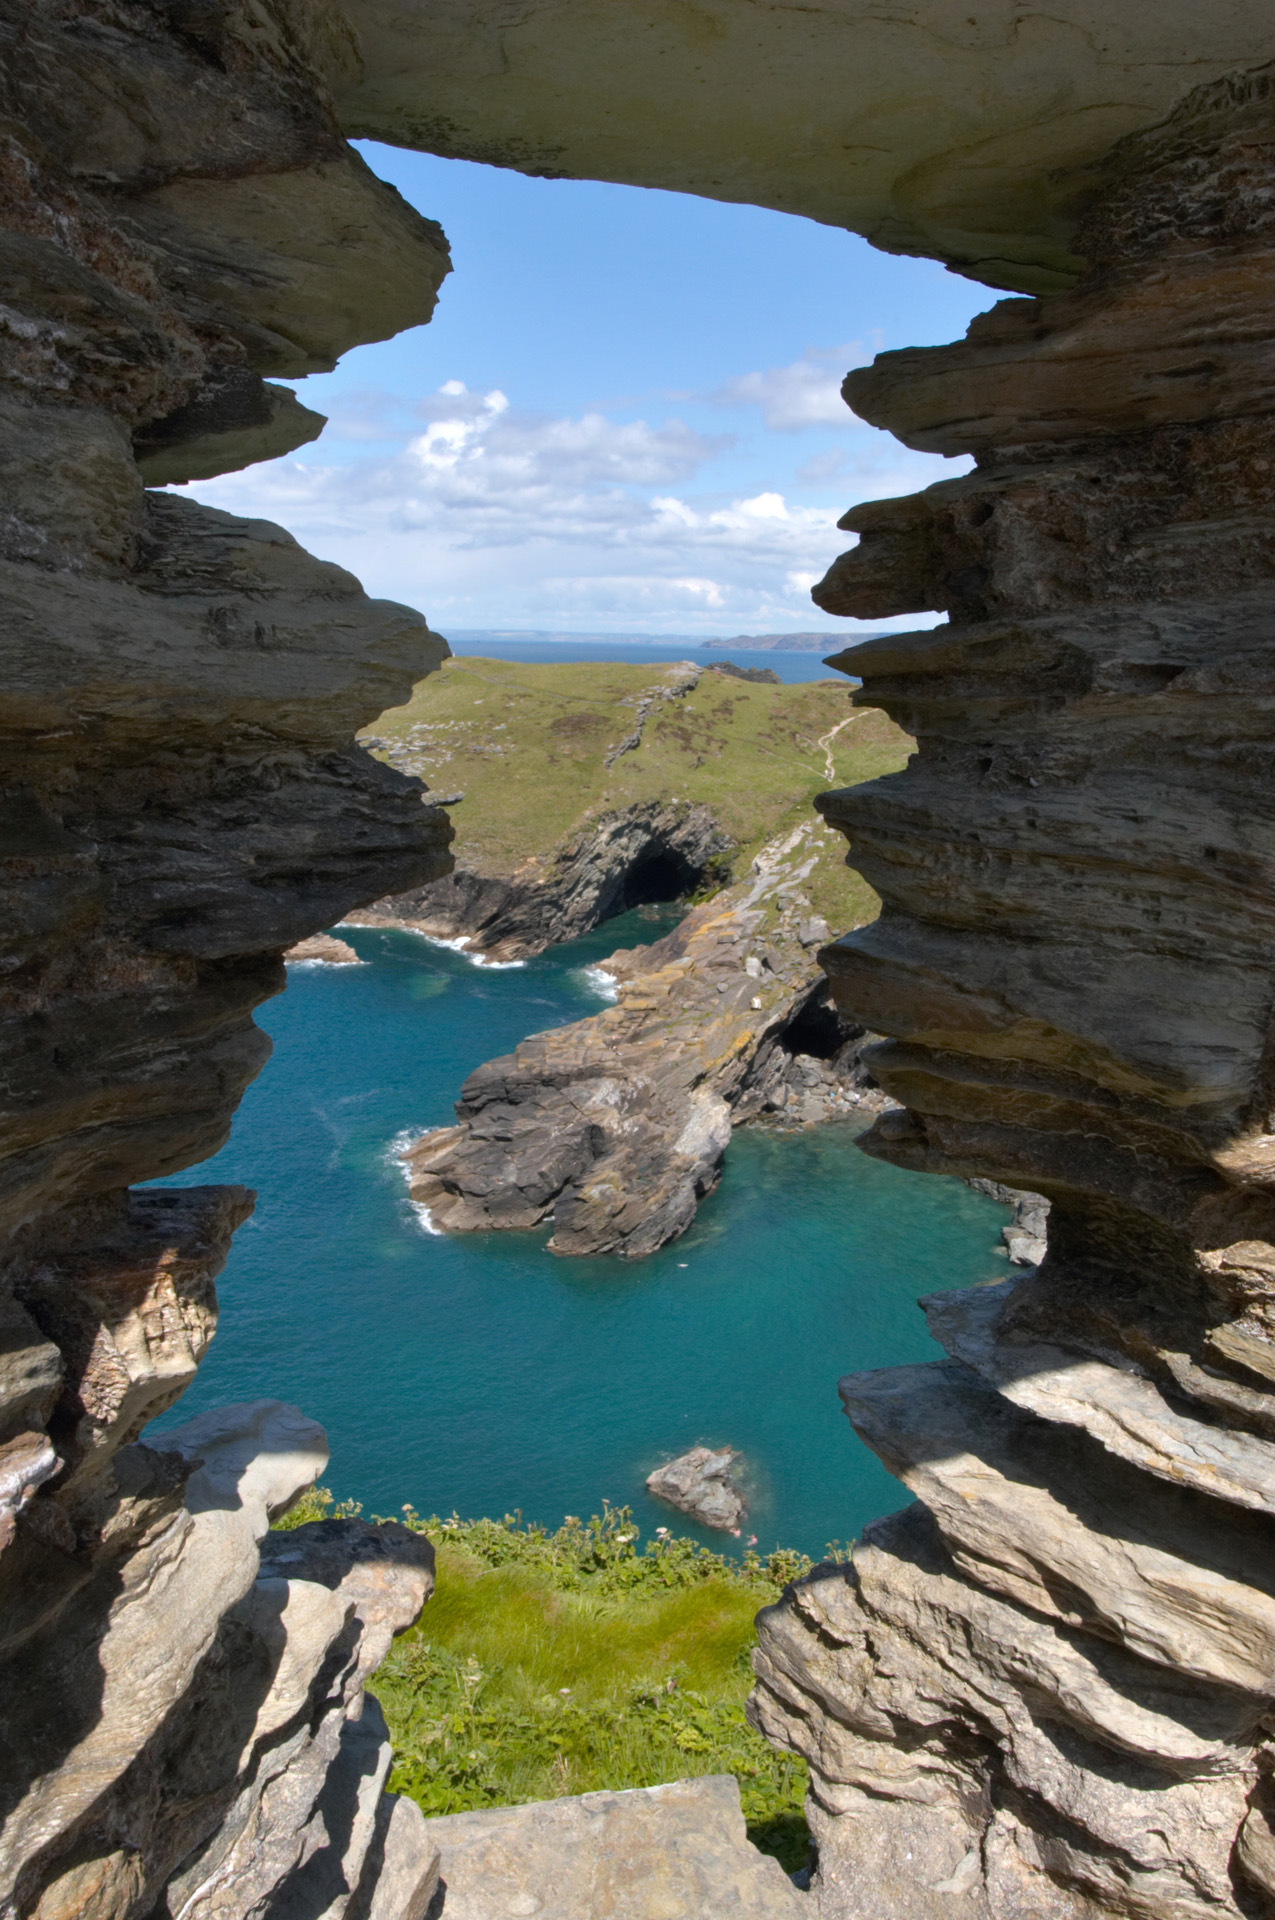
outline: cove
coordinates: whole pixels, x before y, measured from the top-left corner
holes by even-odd
[[[210,1406],[265,1395],[291,1400],[325,1424],[333,1452],[326,1483],[370,1512],[510,1513],[550,1524],[628,1502],[645,1534],[659,1524],[694,1533],[692,1524],[646,1497],[643,1479],[657,1461],[700,1441],[741,1447],[750,1461],[751,1530],[763,1551],[786,1544],[816,1555],[908,1497],[857,1439],[841,1413],[835,1383],[842,1372],[939,1357],[914,1301],[920,1293],[1004,1276],[996,1250],[1004,1211],[956,1181],[906,1173],[861,1155],[848,1124],[788,1133],[741,1129],[728,1151],[723,1178],[687,1236],[641,1263],[559,1259],[543,1250],[549,1232],[443,1237],[427,1232],[409,1205],[391,1145],[406,1132],[447,1124],[465,1074],[533,1032],[581,1018],[602,1004],[587,968],[617,947],[654,939],[677,916],[640,909],[518,967],[482,967],[409,933],[341,927],[365,965],[290,967],[288,992],[261,1011],[275,1054],[242,1103],[228,1146],[175,1184],[240,1181],[258,1188],[257,1213],[239,1232],[219,1284],[221,1327],[192,1388],[148,1437]],[[729,1537],[698,1533],[720,1551]]]

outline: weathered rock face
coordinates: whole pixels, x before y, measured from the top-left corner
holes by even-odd
[[[819,1569],[765,1619],[754,1709],[760,1726],[811,1756],[821,1911],[846,1916],[1251,1916],[1275,1911],[1268,1785],[1275,1612],[1270,1439],[1275,1432],[1275,1120],[1271,1115],[1268,889],[1275,552],[1268,523],[1272,436],[1275,80],[1270,71],[1201,90],[1161,129],[1118,148],[1096,183],[1080,242],[1092,268],[1073,293],[995,307],[959,346],[886,356],[846,383],[853,405],[916,445],[977,454],[975,474],[846,516],[863,537],[815,593],[824,607],[868,616],[941,606],[951,626],[872,642],[843,661],[919,744],[906,773],[822,801],[884,902],[880,921],[823,951],[839,1005],[891,1038],[871,1050],[872,1071],[908,1109],[881,1120],[863,1144],[900,1165],[1011,1181],[1051,1200],[1048,1255],[1034,1277],[927,1303],[952,1363],[848,1379],[841,1390],[855,1427],[924,1504],[873,1529],[849,1568]]]
[[[727,1920],[799,1920],[805,1905],[777,1862],[753,1848],[746,1836],[737,1783],[732,1775],[703,1777],[645,1789],[594,1793],[542,1803],[451,1815],[425,1823],[425,1835],[441,1852],[442,1911],[453,1920],[508,1920],[508,1916],[552,1915],[565,1920],[700,1920],[709,1915]]]
[[[1014,0],[914,0],[884,7],[861,0],[777,0],[762,7],[725,0],[614,6],[603,0],[495,0],[476,13],[470,0],[438,0],[408,8],[398,0],[344,0],[343,11],[360,38],[362,75],[339,83],[339,110],[349,132],[552,177],[603,178],[770,206],[864,233],[878,246],[945,259],[989,284],[1037,291],[1064,284],[1081,267],[1072,235],[1084,168],[1129,131],[1158,123],[1192,86],[1270,58],[1269,21],[1246,0],[1120,0],[1058,0],[1029,12]]]
[[[307,556],[284,531],[144,491],[143,476],[174,481],[267,457],[314,435],[319,419],[261,378],[331,366],[344,348],[427,317],[447,260],[442,236],[369,172],[337,131],[328,88],[358,65],[347,25],[323,2],[159,6],[142,0],[18,0],[0,7],[3,227],[0,233],[0,587],[7,617],[0,701],[0,1015],[5,1059],[0,1190],[0,1912],[120,1920],[163,1912],[247,1914],[264,1889],[328,1873],[323,1911],[343,1914],[374,1841],[387,1750],[359,1690],[392,1622],[405,1626],[427,1592],[419,1550],[377,1535],[368,1551],[387,1592],[298,1563],[295,1577],[259,1579],[258,1538],[327,1457],[314,1424],[266,1402],[141,1446],[137,1434],[187,1386],[216,1325],[215,1275],[253,1197],[241,1189],[127,1190],[206,1156],[224,1140],[237,1100],[269,1051],[251,1010],[283,985],[282,951],[368,898],[445,872],[449,827],[414,782],[372,761],[353,736],[445,653],[416,612],[367,599],[351,576]]]
[[[464,939],[471,951],[500,962],[527,957],[581,935],[630,906],[692,892],[731,846],[707,807],[647,802],[608,812],[591,821],[529,874],[525,869],[512,876],[484,875],[462,868],[422,888],[376,902],[356,915],[358,924],[407,926],[437,938]]]
[[[809,828],[799,828],[758,855],[749,878],[692,910],[675,930],[649,947],[619,952],[601,965],[616,983],[616,1003],[587,1020],[529,1037],[513,1054],[488,1062],[468,1077],[457,1105],[458,1127],[431,1132],[403,1153],[411,1196],[447,1232],[531,1227],[553,1216],[552,1252],[642,1257],[687,1230],[701,1198],[715,1186],[733,1124],[790,1108],[801,1119],[873,1110],[874,1090],[858,1068],[862,1029],[845,1028],[822,1002],[823,982],[802,939],[810,908],[800,889],[816,861]]]

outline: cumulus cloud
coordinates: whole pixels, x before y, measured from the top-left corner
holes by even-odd
[[[680,420],[621,422],[596,411],[555,418],[521,411],[498,388],[478,394],[451,380],[415,407],[396,447],[377,458],[356,450],[344,462],[324,457],[324,447],[193,486],[186,491],[226,511],[277,520],[314,552],[357,572],[372,593],[417,604],[441,625],[646,624],[653,629],[720,631],[724,620],[792,626],[811,622],[808,588],[846,544],[834,523],[845,501],[802,505],[775,488],[711,492],[693,485],[703,468],[731,444],[729,437],[699,433]],[[904,460],[928,471],[942,463],[904,453]]]
[[[765,427],[772,431],[790,432],[821,425],[851,426],[854,422],[839,391],[847,369],[864,364],[871,356],[860,342],[823,350],[812,349],[787,366],[749,372],[727,382],[708,397],[716,404],[726,406],[755,406],[760,409]]]

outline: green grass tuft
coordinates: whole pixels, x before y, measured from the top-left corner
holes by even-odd
[[[690,1540],[664,1535],[642,1545],[629,1508],[608,1508],[585,1523],[571,1516],[554,1533],[507,1514],[503,1520],[422,1519],[408,1506],[403,1519],[434,1542],[438,1556],[437,1588],[418,1625],[400,1637],[374,1678],[373,1689],[386,1713],[396,1754],[390,1787],[415,1799],[427,1816],[660,1782],[709,1773],[735,1773],[752,1841],[791,1871],[804,1864],[810,1841],[803,1813],[805,1764],[770,1747],[744,1720],[756,1612],[812,1564],[795,1551],[727,1560]],[[358,1508],[316,1488],[279,1525],[290,1526]]]

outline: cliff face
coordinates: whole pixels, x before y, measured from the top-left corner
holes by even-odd
[[[815,593],[825,609],[871,616],[939,606],[950,626],[877,641],[842,657],[864,689],[919,740],[906,772],[820,801],[883,900],[881,920],[823,952],[839,1005],[884,1034],[871,1069],[908,1110],[882,1119],[863,1144],[899,1165],[1009,1180],[1050,1198],[1049,1254],[1036,1277],[929,1303],[950,1363],[844,1380],[841,1391],[854,1426],[923,1503],[873,1528],[851,1567],[819,1570],[764,1620],[754,1708],[759,1725],[811,1757],[822,1910],[843,1915],[1256,1915],[1275,1910],[1270,1791],[1275,1503],[1275,1127],[1270,1094],[1270,779],[1275,573],[1270,517],[1275,84],[1269,71],[1199,91],[1159,131],[1126,142],[1103,169],[1078,241],[1092,268],[1072,293],[994,307],[959,346],[887,355],[846,382],[851,404],[913,445],[977,455],[977,472],[908,501],[875,503],[846,517],[862,538]]]
[[[360,1679],[428,1591],[419,1545],[357,1527],[322,1550],[302,1542],[288,1570],[261,1567],[257,1540],[326,1457],[318,1428],[272,1401],[233,1409],[147,1449],[136,1435],[188,1385],[216,1324],[214,1277],[252,1197],[241,1189],[129,1190],[214,1151],[268,1049],[251,1009],[283,986],[282,949],[365,899],[445,872],[449,829],[414,781],[377,764],[353,735],[445,653],[414,611],[368,600],[350,575],[308,557],[285,532],[143,490],[144,470],[175,480],[268,456],[313,435],[321,421],[260,376],[328,367],[347,346],[427,317],[447,261],[442,235],[373,177],[337,132],[327,89],[358,60],[342,17],[321,5],[155,6],[144,0],[18,0],[0,8],[4,230],[0,234],[0,586],[6,609],[0,720],[3,1084],[0,1291],[0,1912],[108,1920],[156,1912],[239,1914],[288,1875],[327,1877],[321,1911],[344,1912],[370,1854],[390,1843],[378,1797],[388,1753]]]
[[[379,901],[358,915],[359,924],[405,926],[435,938],[462,939],[472,952],[502,962],[533,956],[549,947],[578,937],[627,908],[693,891],[731,848],[707,807],[644,801],[590,818],[543,862],[528,862],[516,875],[484,875],[464,867],[424,887]]]
[[[610,1254],[639,1259],[684,1232],[694,1220],[698,1203],[716,1184],[733,1125],[787,1108],[810,1118],[875,1110],[880,1097],[860,1087],[858,1028],[844,1028],[821,999],[822,980],[812,960],[826,923],[813,919],[807,888],[821,853],[817,837],[805,826],[759,853],[748,878],[691,911],[676,929],[651,946],[619,951],[600,966],[616,984],[616,1003],[586,1020],[529,1037],[512,1054],[487,1062],[466,1079],[456,1109],[458,1126],[429,1132],[403,1154],[412,1198],[445,1231],[524,1230],[552,1217],[551,1252],[570,1255]]]
[[[630,907],[687,897],[745,873],[761,848],[810,820],[810,805],[821,784],[890,770],[901,764],[907,742],[883,717],[852,713],[843,682],[761,683],[685,660],[656,668],[617,661],[517,663],[466,655],[423,683],[400,711],[384,714],[363,741],[392,767],[420,775],[456,809],[455,872],[440,881],[379,902],[358,916],[364,924],[403,925],[437,938],[464,939],[471,954],[508,962],[578,936]],[[837,928],[858,924],[876,904],[857,877],[827,861],[820,863],[821,910]]]

